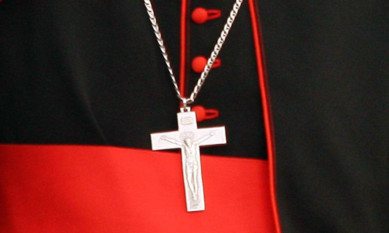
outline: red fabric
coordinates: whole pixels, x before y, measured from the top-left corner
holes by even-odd
[[[151,232],[203,232],[230,232],[271,233],[275,232],[269,192],[268,166],[266,161],[254,159],[233,158],[218,156],[202,156],[203,173],[206,208],[205,212],[186,212],[180,154],[171,152],[154,152],[146,150],[99,146],[11,145],[0,145],[0,224],[0,232],[15,233],[46,232],[65,233],[78,232],[107,233],[134,232],[138,233]]]

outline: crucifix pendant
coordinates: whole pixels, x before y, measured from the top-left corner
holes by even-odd
[[[201,211],[205,210],[203,186],[201,170],[200,155],[200,146],[226,144],[226,135],[224,126],[198,129],[197,125],[195,112],[187,111],[181,108],[181,112],[177,113],[178,127],[178,131],[174,131],[157,133],[151,133],[152,150],[177,149],[181,149],[182,165],[186,200],[187,210],[188,212],[195,211]]]

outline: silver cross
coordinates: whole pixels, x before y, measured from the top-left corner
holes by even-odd
[[[203,186],[201,170],[200,155],[200,146],[226,144],[226,135],[224,126],[198,129],[197,125],[195,112],[181,110],[181,112],[177,113],[178,125],[178,131],[174,131],[157,133],[151,133],[152,150],[177,149],[181,149],[182,163],[187,209],[188,212],[193,211],[201,211],[205,210]]]

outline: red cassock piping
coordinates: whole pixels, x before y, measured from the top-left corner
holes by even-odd
[[[187,53],[186,47],[187,35],[186,37],[187,31],[187,9],[188,3],[187,5],[187,0],[182,0],[181,10],[180,29],[180,77],[179,88],[182,96],[186,95],[185,91],[186,83],[186,51]]]
[[[269,96],[264,68],[264,64],[263,53],[261,45],[261,35],[259,29],[259,15],[256,10],[254,0],[249,0],[249,7],[252,26],[253,35],[258,74],[259,78],[259,85],[260,89],[263,112],[264,121],[265,133],[267,144],[268,157],[269,171],[269,178],[271,201],[276,232],[281,233],[281,227],[278,210],[277,203],[276,195],[275,158],[275,148],[273,131],[271,113],[269,100]]]

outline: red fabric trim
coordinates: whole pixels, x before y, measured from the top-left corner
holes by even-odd
[[[269,191],[268,166],[267,161],[254,159],[234,158],[219,156],[201,156],[206,206],[206,211],[187,213],[185,205],[181,161],[181,156],[177,153],[162,152],[101,146],[15,145],[0,145],[0,232],[19,233],[53,232],[58,233],[87,232],[100,233],[113,232],[117,233],[126,232],[146,233],[155,232],[183,232],[188,233],[225,232],[275,233]]]
[[[186,95],[185,91],[186,83],[186,52],[187,52],[186,48],[186,44],[187,36],[186,38],[187,30],[187,0],[182,0],[181,3],[181,9],[180,30],[180,79],[179,88],[182,96]]]
[[[269,175],[270,191],[272,206],[274,220],[275,224],[276,232],[281,233],[281,227],[278,210],[277,203],[276,195],[275,160],[275,150],[271,113],[268,90],[266,83],[266,79],[265,75],[263,53],[261,45],[261,35],[262,35],[259,31],[259,15],[257,11],[255,5],[254,0],[249,0],[249,7],[252,25],[253,35],[255,50],[259,80],[260,91],[261,93],[261,98],[263,109],[265,132],[267,142],[267,146],[269,167]]]

